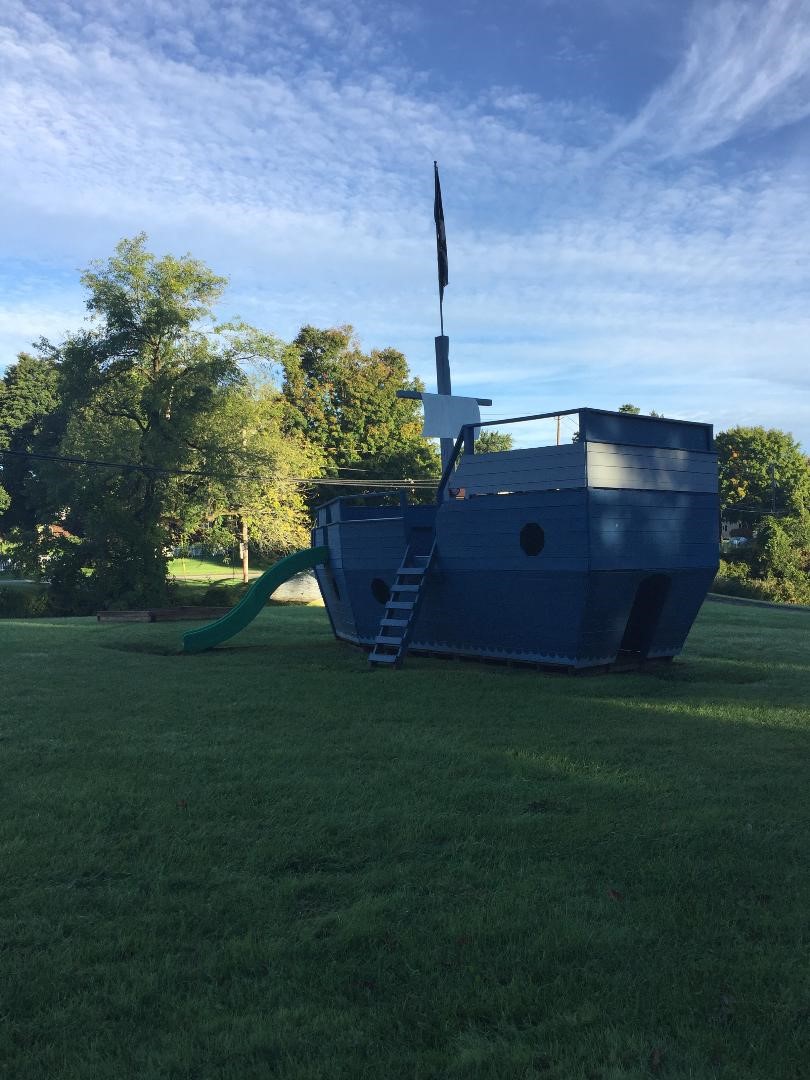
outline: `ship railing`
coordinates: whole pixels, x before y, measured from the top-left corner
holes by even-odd
[[[445,497],[454,471],[463,452],[465,457],[474,453],[476,433],[478,429],[494,426],[504,427],[515,424],[556,420],[556,446],[561,448],[560,418],[576,416],[573,435],[570,428],[565,434],[582,447],[589,443],[607,443],[617,447],[626,446],[633,453],[643,452],[645,448],[666,451],[682,451],[713,456],[715,452],[712,426],[698,421],[687,421],[664,417],[625,413],[585,407],[517,417],[479,421],[462,427],[440,481],[437,493],[437,503],[441,503]]]
[[[440,480],[437,492],[437,503],[441,503],[444,498],[449,481],[457,465],[460,455],[474,454],[476,431],[481,428],[553,419],[559,417],[571,415],[577,415],[584,410],[579,408],[564,410],[557,410],[546,413],[494,420],[487,420],[463,426],[455,443],[450,457]]]
[[[345,519],[341,511],[345,508],[357,507],[361,503],[370,509],[386,507],[401,510],[408,505],[407,492],[405,488],[381,489],[373,492],[360,492],[349,495],[338,496],[324,503],[318,505],[315,509],[316,520],[319,525],[329,525]]]

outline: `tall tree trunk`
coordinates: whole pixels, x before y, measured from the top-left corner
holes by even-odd
[[[241,519],[241,540],[240,549],[242,564],[242,577],[243,583],[247,583],[249,579],[249,560],[248,537],[248,528],[246,520],[243,516]]]

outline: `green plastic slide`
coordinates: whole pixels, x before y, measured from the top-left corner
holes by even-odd
[[[328,547],[322,546],[298,551],[275,564],[257,579],[239,603],[221,618],[201,628],[186,632],[183,637],[183,648],[186,653],[197,653],[213,648],[243,630],[260,612],[271,595],[281,584],[302,571],[326,563],[329,555]]]

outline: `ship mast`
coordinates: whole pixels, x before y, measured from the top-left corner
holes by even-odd
[[[437,162],[434,160],[434,218],[436,230],[440,323],[440,335],[435,337],[435,351],[438,394],[448,396],[452,394],[449,360],[449,337],[444,334],[443,315],[443,300],[444,290],[448,283],[448,264],[446,236],[440,182]],[[446,467],[452,455],[454,439],[443,436],[440,440],[442,468]]]
[[[452,458],[458,431],[463,428],[469,436],[480,423],[479,406],[492,406],[492,400],[488,398],[469,398],[452,395],[449,359],[449,337],[444,333],[443,314],[443,301],[444,289],[448,283],[447,250],[438,166],[434,160],[434,217],[436,228],[440,323],[440,335],[435,337],[435,349],[437,380],[437,394],[426,394],[413,390],[397,390],[396,397],[422,401],[425,406],[425,424],[423,436],[440,438],[442,470],[443,474]],[[442,402],[442,409],[436,410],[438,399],[453,397],[453,402]],[[473,439],[465,440],[465,452],[472,452]]]

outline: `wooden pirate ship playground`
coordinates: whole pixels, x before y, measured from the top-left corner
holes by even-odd
[[[578,439],[574,443],[475,455],[473,425],[464,428],[454,446],[432,506],[409,505],[404,492],[397,504],[380,494],[363,499],[340,497],[319,508],[312,542],[328,550],[328,560],[315,571],[336,637],[368,649],[373,665],[400,665],[409,649],[433,654],[518,661],[576,669],[670,658],[679,653],[716,572],[718,559],[717,467],[710,425],[579,408]],[[544,418],[530,415],[505,422],[526,422]]]
[[[236,610],[215,624],[184,635],[186,652],[210,648],[242,628],[256,614],[277,584],[304,568],[313,566],[335,637],[368,650],[371,665],[387,668],[400,666],[408,652],[530,663],[572,670],[634,665],[678,655],[717,571],[719,552],[719,504],[717,465],[711,425],[586,408],[482,422],[478,408],[490,400],[458,397],[451,393],[448,338],[444,334],[442,302],[448,275],[441,194],[436,170],[434,214],[437,234],[441,333],[435,340],[438,395],[402,393],[424,399],[427,434],[441,437],[443,473],[432,505],[411,504],[405,490],[336,498],[317,509],[311,549],[292,555],[260,578]],[[488,426],[527,424],[562,415],[575,417],[577,436],[571,443],[475,454],[476,434]]]
[[[435,654],[530,662],[579,669],[671,658],[680,651],[717,570],[719,509],[717,464],[710,425],[583,408],[566,412],[577,416],[577,437],[573,443],[475,455],[476,433],[493,422],[481,422],[477,406],[490,400],[453,398],[442,305],[448,278],[447,249],[438,169],[434,161],[434,217],[436,229],[441,333],[435,340],[438,395],[424,395],[427,433],[441,436],[443,473],[434,506],[409,505],[404,491],[394,506],[386,496],[335,499],[318,510],[312,543],[328,550],[328,561],[315,571],[336,637],[369,649],[372,665],[400,665],[409,649]],[[534,422],[561,412],[499,420],[500,425]],[[437,427],[428,425],[428,410],[442,414]]]

